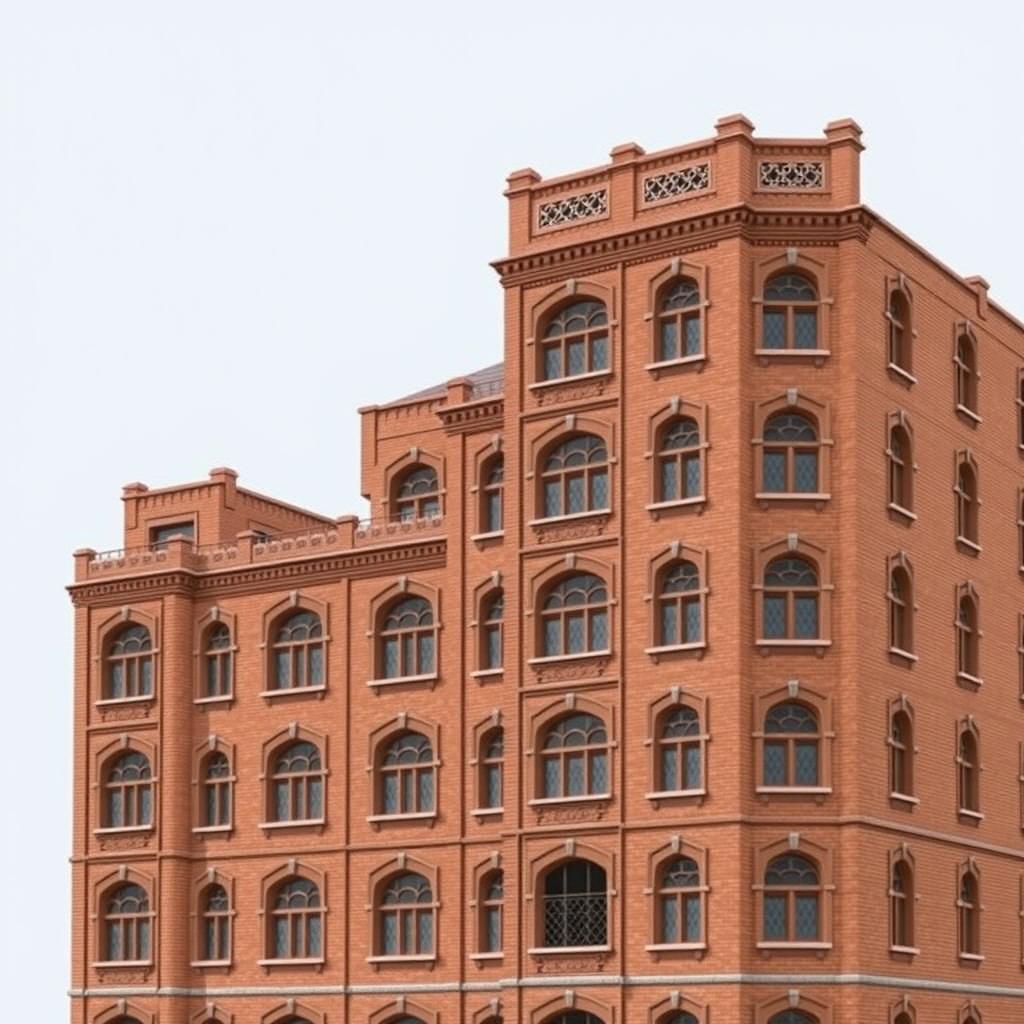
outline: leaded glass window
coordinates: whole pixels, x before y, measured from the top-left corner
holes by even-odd
[[[500,952],[503,948],[503,919],[504,895],[503,872],[496,871],[486,877],[481,889],[480,951],[486,953]]]
[[[906,711],[900,710],[893,713],[890,731],[890,776],[891,791],[898,794],[913,795],[913,726],[909,715]]]
[[[134,828],[151,826],[153,818],[153,787],[152,772],[149,759],[139,752],[129,751],[116,758],[108,769],[105,786],[106,797],[104,826],[108,828]]]
[[[323,794],[324,780],[319,749],[313,744],[303,740],[290,745],[275,755],[271,782],[272,788],[272,821],[318,821],[324,818]]]
[[[323,912],[319,890],[315,883],[306,878],[294,878],[278,886],[273,898],[270,920],[272,957],[276,959],[320,959],[323,955]]]
[[[503,729],[499,727],[489,731],[485,736],[481,748],[480,767],[481,765],[480,786],[481,808],[496,809],[503,807],[504,734]]]
[[[562,579],[547,592],[542,607],[540,624],[543,656],[550,657],[607,651],[610,647],[608,596],[604,581],[595,575],[579,573]]]
[[[660,778],[659,786],[662,792],[692,791],[702,789],[702,738],[698,712],[687,704],[672,709],[662,717],[660,734],[658,740]]]
[[[965,870],[961,877],[958,904],[958,938],[961,955],[976,956],[980,955],[980,913],[979,886],[977,877],[971,870]]]
[[[913,604],[913,593],[910,575],[901,565],[892,570],[890,577],[889,603],[890,613],[890,645],[894,650],[913,653],[913,633],[912,626]]]
[[[130,883],[119,886],[106,899],[104,922],[105,940],[105,960],[109,962],[132,962],[149,961],[151,957],[151,918],[148,895],[140,885]]]
[[[957,341],[955,359],[954,358],[956,381],[956,399],[957,405],[972,412],[977,413],[977,355],[975,342],[971,336],[965,332],[960,335]]]
[[[794,272],[787,272],[774,276],[766,283],[763,296],[762,318],[762,348],[769,350],[818,350],[818,295],[815,287],[807,277]]]
[[[391,605],[382,620],[380,636],[381,678],[402,678],[433,674],[436,670],[435,657],[436,630],[432,606],[429,601],[421,597],[406,597]]]
[[[958,670],[960,674],[976,679],[979,675],[979,639],[977,606],[973,597],[969,594],[961,597],[958,603],[956,626]]]
[[[544,798],[553,799],[557,798],[570,799],[576,797],[608,794],[610,785],[608,739],[604,722],[588,713],[577,713],[563,717],[550,727],[544,737],[541,755],[542,791]]]
[[[913,508],[912,474],[913,468],[911,442],[907,430],[899,425],[895,425],[890,432],[889,459],[889,502],[910,512]]]
[[[566,862],[550,870],[544,878],[543,913],[543,947],[579,947],[607,945],[607,883],[605,869],[590,861],[575,859]]]
[[[214,883],[205,890],[202,907],[202,928],[201,959],[205,961],[228,961],[231,957],[230,926],[231,919],[229,900],[226,890],[220,885]]]
[[[693,278],[681,277],[669,283],[661,292],[658,316],[658,336],[659,346],[657,357],[658,361],[669,361],[700,355],[702,350],[700,309],[701,305],[699,286]]]
[[[659,438],[658,467],[659,501],[665,502],[695,499],[703,496],[702,465],[702,449],[699,425],[693,417],[684,416],[671,421],[660,431]]]
[[[820,444],[816,427],[809,418],[801,414],[789,411],[775,414],[766,421],[763,432],[761,491],[770,494],[814,494],[820,492],[819,471],[819,452]]]
[[[909,863],[905,860],[898,860],[893,864],[890,882],[890,940],[892,946],[907,948],[914,946],[913,923],[913,903],[914,897],[913,874]]]
[[[419,814],[432,813],[435,808],[435,758],[430,740],[422,734],[410,731],[393,738],[384,751],[380,766],[380,808],[378,813],[386,815]]]
[[[503,631],[504,609],[504,592],[499,590],[490,595],[484,602],[484,608],[481,641],[481,668],[485,670],[502,668],[503,664]]]
[[[229,760],[223,752],[213,752],[203,760],[203,825],[207,827],[219,827],[231,825],[231,773]]]
[[[765,639],[816,639],[820,636],[819,607],[820,590],[817,572],[812,564],[804,558],[787,555],[773,560],[767,566],[764,575],[763,598],[763,635]]]
[[[154,662],[153,646],[149,630],[143,626],[131,623],[116,634],[108,649],[106,679],[107,683],[105,697],[112,700],[118,700],[152,696],[153,692]]]
[[[957,538],[966,540],[974,544],[978,543],[978,489],[977,476],[971,465],[965,460],[958,465],[955,491],[956,499],[956,520]]]
[[[541,473],[542,518],[558,517],[608,509],[610,501],[608,455],[604,441],[596,435],[581,434],[564,441],[546,455]]]
[[[773,706],[766,715],[764,726],[762,785],[777,787],[815,787],[819,785],[819,755],[820,735],[818,718],[814,711],[805,705],[797,702],[786,702]]]
[[[232,689],[232,668],[233,656],[230,630],[223,623],[215,625],[207,634],[205,657],[205,689],[204,696],[212,698],[230,696]]]
[[[818,869],[808,858],[792,853],[777,857],[769,863],[764,878],[762,939],[767,942],[815,942],[820,940],[819,904],[821,891]]]
[[[504,459],[499,455],[492,458],[486,465],[481,489],[482,497],[482,512],[481,531],[487,533],[501,531],[503,526]]]
[[[593,300],[582,300],[564,307],[549,319],[543,331],[540,346],[541,368],[540,378],[547,381],[607,370],[609,366],[609,331],[608,316],[604,304]]]
[[[802,1011],[793,1009],[788,1009],[772,1016],[768,1024],[818,1024],[817,1018],[810,1015]]]
[[[410,521],[438,516],[440,512],[440,492],[437,474],[433,467],[415,466],[405,472],[397,482],[394,501],[393,518],[400,521]]]
[[[300,611],[293,614],[277,627],[273,644],[273,658],[272,689],[295,689],[324,686],[324,673],[324,647],[322,623],[318,615],[310,611]]]
[[[684,560],[672,564],[663,571],[660,580],[661,584],[657,602],[659,613],[659,645],[664,646],[677,646],[703,643],[702,612],[702,593],[698,566],[693,561]]]
[[[380,954],[387,956],[419,956],[432,954],[434,950],[434,927],[435,905],[431,887],[427,879],[416,873],[409,872],[393,877],[384,890],[381,898],[379,928]]]
[[[958,809],[978,814],[980,808],[980,800],[978,744],[976,737],[970,729],[964,727],[959,734],[957,759],[958,771]]]
[[[702,943],[702,904],[703,898],[699,867],[696,861],[688,856],[681,856],[667,864],[662,872],[658,895],[660,933],[658,942],[667,944]]]
[[[889,303],[889,363],[908,373],[912,373],[912,359],[913,337],[910,306],[907,296],[903,291],[897,289],[891,292]]]

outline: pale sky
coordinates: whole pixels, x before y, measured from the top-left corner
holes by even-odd
[[[71,741],[71,551],[121,546],[121,484],[136,479],[156,487],[201,478],[215,465],[234,466],[243,484],[330,515],[366,511],[358,493],[358,406],[395,397],[501,359],[500,290],[488,262],[505,252],[504,175],[528,164],[548,177],[603,163],[613,145],[633,140],[650,151],[709,136],[718,116],[742,110],[765,136],[816,136],[829,120],[851,115],[865,128],[864,200],[960,273],[986,276],[995,300],[1024,317],[1020,251],[1022,166],[1021,5],[1013,2],[709,3],[346,3],[323,0],[0,0],[0,447],[6,575],[0,594],[8,638],[3,712],[8,733],[0,866],[4,885],[0,964],[7,1020],[67,1020]]]

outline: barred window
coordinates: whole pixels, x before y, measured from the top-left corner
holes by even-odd
[[[382,619],[379,639],[380,677],[388,679],[420,676],[433,674],[436,670],[435,651],[436,630],[433,609],[429,601],[421,597],[409,597],[401,599],[389,606]]]
[[[289,617],[277,627],[273,645],[273,667],[272,680],[273,688],[282,690],[324,686],[324,645],[322,624],[318,615],[309,611],[299,611]]]
[[[956,402],[957,406],[976,414],[978,406],[977,382],[978,376],[976,342],[970,333],[965,330],[959,334],[956,344],[954,363],[956,386]]]
[[[817,571],[809,561],[801,557],[788,555],[772,560],[764,571],[763,608],[763,633],[765,639],[817,639],[820,635],[819,609],[820,587]]]
[[[978,609],[977,602],[971,594],[964,594],[959,598],[956,624],[958,674],[974,681],[980,677]]]
[[[889,642],[892,649],[912,654],[914,649],[913,632],[913,617],[914,607],[913,584],[909,572],[902,566],[896,566],[891,572],[888,598],[889,602]]]
[[[208,827],[227,826],[231,824],[231,772],[228,758],[223,752],[215,751],[207,756],[202,763],[203,794],[202,803],[202,825]]]
[[[437,473],[432,467],[422,466],[413,466],[396,480],[392,517],[399,521],[410,521],[438,516],[440,512],[440,491]]]
[[[964,458],[957,467],[957,480],[955,488],[956,502],[956,527],[958,540],[965,540],[973,544],[978,544],[978,478],[974,467]]]
[[[658,763],[660,772],[659,787],[662,792],[680,792],[702,789],[702,737],[698,712],[687,704],[670,709],[662,716],[660,730],[657,742],[660,754]]]
[[[408,731],[394,738],[383,751],[380,767],[379,814],[391,815],[432,813],[435,808],[435,757],[430,740],[419,732]]]
[[[819,1024],[817,1017],[811,1015],[799,1010],[792,1009],[788,1009],[776,1014],[771,1017],[768,1024]]]
[[[481,633],[480,667],[485,670],[502,668],[503,664],[503,641],[504,595],[503,591],[497,590],[484,600],[483,607],[483,621]]]
[[[690,277],[680,277],[666,284],[659,295],[658,327],[659,349],[657,355],[658,361],[669,361],[700,355],[702,351],[701,324],[701,300],[698,282]]]
[[[583,300],[564,307],[548,320],[542,332],[540,347],[541,366],[540,379],[547,381],[606,370],[609,365],[609,329],[607,312],[603,303],[592,300]]]
[[[297,877],[284,882],[277,887],[272,896],[270,919],[270,942],[271,958],[285,960],[320,959],[323,954],[323,909],[318,886],[309,879]]]
[[[543,889],[543,947],[573,947],[606,946],[608,942],[607,926],[608,900],[606,873],[602,867],[588,860],[572,859],[554,868],[545,875]]]
[[[913,336],[910,301],[906,293],[898,288],[891,291],[888,310],[889,318],[889,363],[911,375],[913,371]]]
[[[549,657],[607,651],[610,647],[608,595],[604,581],[595,575],[579,573],[562,579],[547,592],[543,602],[540,619],[543,656]]]
[[[656,500],[663,502],[687,500],[701,497],[703,493],[702,469],[703,455],[699,425],[693,417],[683,416],[670,421],[659,431],[658,472],[659,493]]]
[[[815,787],[819,785],[819,762],[820,728],[818,718],[814,711],[805,705],[797,702],[786,702],[773,706],[766,715],[764,725],[762,785],[774,787]]]
[[[485,734],[481,746],[479,762],[480,766],[479,794],[481,808],[500,809],[503,805],[504,743],[504,730],[500,727],[496,727]]]
[[[899,508],[909,511],[913,511],[913,458],[912,445],[908,431],[899,423],[891,428],[888,458],[889,462],[889,502]]]
[[[106,661],[106,699],[117,700],[153,696],[154,661],[153,648],[150,631],[142,625],[131,624],[119,631],[109,645]]]
[[[658,595],[659,621],[659,643],[663,646],[678,646],[703,643],[702,607],[703,601],[699,569],[693,561],[684,560],[670,564],[660,575],[660,591]]]
[[[427,879],[416,873],[408,872],[393,877],[383,891],[380,904],[380,954],[386,956],[421,956],[433,954],[434,949],[434,930],[436,905],[430,884]]]
[[[761,491],[770,494],[814,494],[821,492],[819,468],[820,441],[816,426],[806,415],[790,411],[775,414],[766,421],[763,432]]]
[[[962,872],[958,896],[958,942],[960,956],[980,956],[980,914],[979,883],[977,875],[969,868]]]
[[[138,962],[151,960],[151,917],[148,895],[142,887],[136,884],[124,884],[115,889],[106,899],[104,917],[104,934],[105,938],[104,959],[109,962]]]
[[[815,864],[807,858],[797,854],[787,854],[775,858],[768,864],[764,878],[762,939],[767,942],[814,942],[820,939],[820,908],[821,888],[818,870]]]
[[[201,906],[202,930],[201,954],[200,958],[205,961],[227,961],[231,959],[231,920],[229,900],[226,890],[220,884],[214,884],[207,887],[203,895]]]
[[[608,794],[609,790],[609,752],[607,731],[603,722],[595,716],[583,712],[562,717],[548,729],[543,738],[541,760],[543,797],[549,799]]]
[[[763,295],[762,348],[770,350],[816,350],[818,346],[818,296],[816,288],[809,278],[798,273],[786,272],[774,276],[766,282]]]
[[[232,671],[233,659],[230,629],[226,625],[221,623],[209,630],[206,636],[205,667],[205,696],[210,698],[230,696],[232,691]]]
[[[319,749],[313,744],[303,740],[290,745],[276,755],[271,779],[272,793],[272,820],[280,822],[292,821],[297,822],[322,820],[324,816],[323,792],[324,778]]]
[[[914,947],[914,882],[912,869],[908,861],[901,858],[893,863],[890,882],[890,942],[893,947],[910,948]]]
[[[491,458],[485,465],[481,490],[481,532],[489,533],[501,531],[503,527],[504,461],[502,456],[498,455]]]
[[[890,785],[892,793],[908,796],[912,796],[914,791],[913,778],[913,764],[914,746],[913,725],[910,715],[903,709],[894,712],[891,719],[889,744],[890,748]]]
[[[590,434],[581,434],[562,442],[546,455],[541,473],[542,517],[550,518],[608,509],[610,500],[608,457],[606,445],[600,437]]]
[[[504,890],[503,873],[499,870],[486,875],[482,883],[480,895],[480,924],[479,951],[485,953],[494,953],[501,952],[503,948],[503,924]]]
[[[958,809],[973,814],[980,813],[980,772],[978,740],[976,734],[965,726],[960,732],[958,739],[957,758],[957,787]]]
[[[108,770],[105,783],[106,798],[104,828],[130,828],[151,826],[153,819],[153,787],[152,772],[149,760],[145,755],[130,750],[113,761]]]
[[[703,941],[703,894],[698,863],[693,858],[683,855],[668,863],[662,870],[658,892],[658,906],[659,942],[667,944],[699,943]]]

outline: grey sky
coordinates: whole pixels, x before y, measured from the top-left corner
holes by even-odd
[[[504,174],[527,164],[549,176],[604,162],[612,145],[633,140],[651,150],[709,136],[718,116],[742,110],[764,135],[817,135],[828,120],[853,115],[865,129],[863,192],[867,202],[961,273],[987,276],[995,300],[1024,316],[1021,271],[1021,6],[1007,2],[772,5],[761,3],[349,3],[306,0],[124,0],[0,0],[0,448],[6,575],[0,593],[7,627],[3,711],[7,724],[0,961],[7,1018],[66,1020],[71,674],[70,551],[120,546],[120,485],[136,478],[155,486],[203,477],[216,464],[238,468],[242,483],[331,515],[359,511],[356,406],[400,395],[501,358],[500,294],[490,261],[504,252]]]

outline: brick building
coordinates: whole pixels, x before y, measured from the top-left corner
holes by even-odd
[[[505,294],[505,363],[362,412],[362,484],[373,518],[327,518],[241,488],[228,468],[181,487],[126,486],[124,551],[75,553],[76,631],[72,1019],[77,1024],[835,1024],[999,1024],[1024,1013],[1024,473],[1024,328],[989,300],[984,279],[959,277],[859,201],[860,129],[849,119],[828,124],[822,139],[761,139],[739,115],[720,120],[713,138],[655,154],[619,145],[607,165],[549,181],[526,169],[508,177],[509,255],[495,263]]]

